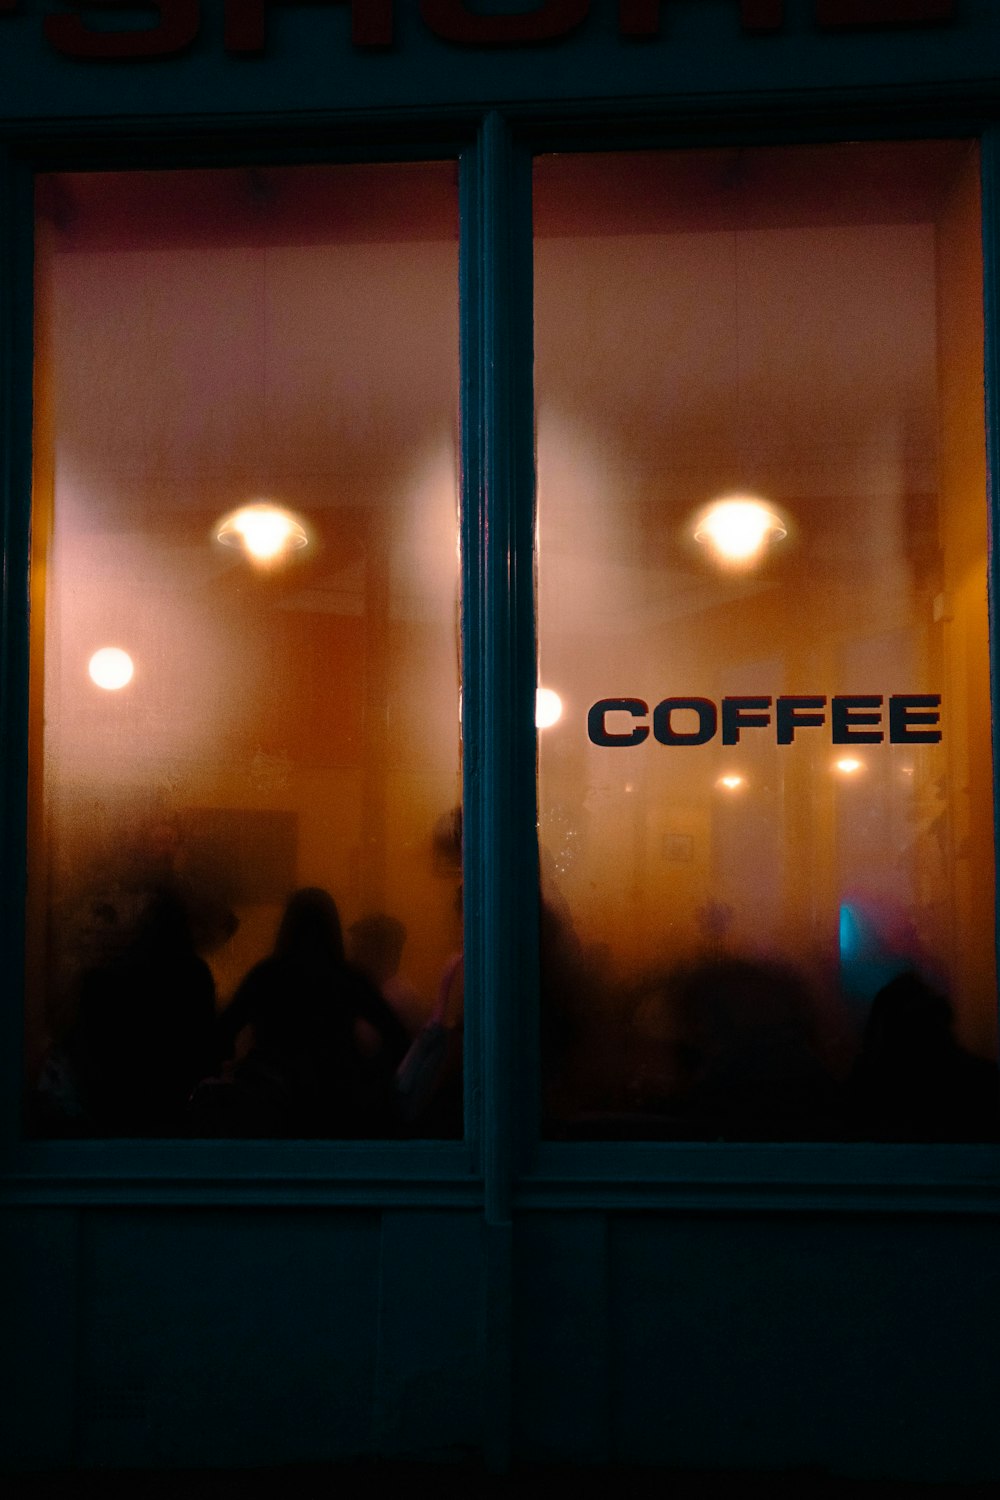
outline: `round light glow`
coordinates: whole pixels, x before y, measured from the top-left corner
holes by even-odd
[[[300,549],[308,545],[308,535],[302,523],[290,512],[265,502],[260,502],[240,508],[226,516],[220,524],[217,534],[218,541],[230,546],[242,546],[254,562],[273,562],[290,551]]]
[[[134,663],[127,652],[117,647],[104,647],[95,652],[90,659],[88,666],[89,676],[96,686],[109,691],[117,691],[126,686],[134,677]]]
[[[837,770],[846,775],[853,775],[862,769],[863,763],[858,759],[851,757],[845,757],[840,759],[835,763]]]
[[[553,689],[539,687],[536,691],[535,723],[537,729],[545,729],[554,725],[561,718],[563,710],[562,699]]]
[[[743,777],[735,774],[727,774],[720,778],[718,784],[730,791],[734,791],[745,784]]]
[[[710,547],[722,563],[737,565],[753,561],[759,556],[768,542],[788,536],[787,526],[780,516],[764,502],[749,496],[734,495],[715,501],[698,515],[694,532],[695,540]]]

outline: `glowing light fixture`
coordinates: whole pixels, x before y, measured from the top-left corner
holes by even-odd
[[[266,502],[259,502],[237,509],[223,518],[217,531],[217,539],[224,545],[243,548],[254,562],[267,563],[274,562],[289,552],[308,546],[309,537],[301,521],[290,512]]]
[[[729,791],[734,791],[745,784],[745,780],[742,776],[734,774],[728,774],[721,777],[717,784]]]
[[[562,701],[558,693],[548,688],[536,688],[535,724],[537,729],[545,729],[553,726],[561,718],[563,711]],[[460,688],[458,696],[458,712],[460,725],[462,717],[462,692]]]
[[[562,700],[554,690],[548,688],[540,687],[536,690],[535,724],[537,729],[545,729],[554,725],[561,718],[563,710]]]
[[[127,652],[117,647],[106,647],[98,650],[91,657],[88,664],[88,673],[95,685],[105,690],[116,691],[125,687],[134,677],[134,663]]]
[[[695,540],[710,547],[720,562],[729,565],[747,564],[757,559],[770,542],[788,536],[787,524],[770,506],[752,496],[734,495],[719,499],[701,511],[697,517],[694,533]]]
[[[863,768],[863,763],[858,759],[851,757],[843,757],[835,763],[837,770],[845,775],[853,775]]]

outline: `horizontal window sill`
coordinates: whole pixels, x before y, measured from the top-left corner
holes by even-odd
[[[515,1201],[526,1209],[574,1205],[610,1209],[663,1209],[671,1211],[901,1212],[1000,1214],[1000,1144],[855,1143],[584,1142],[541,1144],[531,1174],[521,1185]]]
[[[292,1206],[475,1205],[483,1198],[481,1180],[475,1175],[473,1153],[467,1145],[452,1141],[385,1142],[216,1140],[206,1141],[87,1140],[20,1143],[8,1151],[0,1185],[0,1200],[10,1204],[76,1204],[82,1206],[134,1204],[219,1204]]]
[[[1000,1147],[992,1144],[600,1143],[543,1143],[511,1195],[515,1211],[649,1211],[673,1213],[779,1213],[1000,1215]],[[7,1205],[130,1206],[390,1207],[482,1209],[486,1194],[470,1146],[457,1142],[63,1141],[24,1143],[8,1152],[0,1197]]]

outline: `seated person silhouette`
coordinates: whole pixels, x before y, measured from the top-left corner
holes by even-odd
[[[197,1081],[220,1066],[213,980],[207,964],[197,954],[188,913],[175,891],[161,890],[150,894],[126,943],[104,963],[87,969],[78,980],[78,1014],[68,1048],[87,1125],[81,1133],[145,1136],[181,1134],[184,1105]]]
[[[393,1081],[396,1068],[409,1045],[409,1034],[368,978],[346,960],[339,912],[331,894],[316,887],[294,892],[282,917],[272,954],[249,971],[220,1020],[224,1052],[231,1053],[242,1030],[253,1026],[253,1047],[234,1072],[235,1096],[225,1106],[230,1126],[211,1133],[295,1137],[379,1137],[396,1133]],[[358,1045],[359,1022],[378,1038],[378,1048]]]
[[[864,1138],[903,1141],[995,1140],[1000,1132],[1000,1097],[997,1065],[966,1050],[955,1039],[952,1007],[946,996],[911,969],[893,978],[875,995],[849,1088],[859,1134]]]
[[[349,930],[349,949],[351,962],[370,979],[406,1028],[411,1037],[416,1035],[424,1024],[426,1007],[420,995],[399,971],[407,935],[406,925],[386,913],[370,913],[353,924]]]

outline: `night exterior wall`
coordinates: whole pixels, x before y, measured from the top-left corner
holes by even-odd
[[[7,1214],[3,1322],[5,1329],[3,1463],[49,1468],[67,1465],[242,1467],[408,1455],[434,1460],[470,1458],[482,1443],[481,1226],[478,1216],[451,1212],[159,1210],[21,1210]]]
[[[517,1452],[535,1461],[615,1462],[697,1469],[785,1469],[803,1466],[846,1475],[891,1475],[924,1481],[981,1480],[996,1473],[995,1407],[997,1318],[996,1229],[989,1222],[818,1218],[792,1221],[749,1215],[711,1217],[581,1214],[529,1216],[518,1225],[516,1286],[520,1315],[515,1360]]]
[[[36,0],[22,0],[18,8],[0,11],[0,98],[9,121],[93,119],[260,117],[262,109],[275,116],[344,118],[373,111],[446,110],[507,105],[536,114],[563,108],[579,113],[617,101],[657,111],[742,95],[748,104],[780,94],[802,97],[822,91],[958,89],[971,100],[987,91],[1000,66],[1000,18],[990,0],[962,0],[946,24],[842,30],[819,27],[813,0],[786,0],[778,30],[744,32],[738,0],[664,0],[657,35],[634,40],[619,36],[615,0],[593,0],[585,19],[544,45],[465,46],[433,34],[412,2],[393,7],[393,41],[389,47],[352,47],[347,3],[268,9],[264,52],[251,55],[226,54],[221,4],[202,3],[197,36],[175,54],[136,60],[69,57],[58,52],[42,31],[48,11]]]
[[[493,861],[465,887],[487,1000],[467,1025],[469,1147],[427,1143],[368,1177],[338,1144],[295,1178],[280,1145],[226,1161],[184,1141],[185,1164],[143,1155],[143,1143],[9,1142],[0,1233],[0,1463],[15,1467],[280,1465],[370,1457],[759,1469],[808,1465],[851,1475],[961,1481],[1000,1477],[996,1429],[1000,1272],[996,1149],[899,1147],[887,1165],[860,1146],[757,1148],[751,1170],[737,1148],[672,1146],[538,1148],[531,1090],[534,1054],[516,1064],[514,1040],[538,1032],[511,968],[535,887],[492,914],[484,898],[531,867],[511,852],[503,791],[533,775],[532,744],[495,770],[504,727],[471,772],[468,822]],[[796,140],[811,121],[825,137],[994,131],[1000,64],[1000,8],[991,0],[958,0],[953,20],[939,26],[832,31],[816,26],[813,0],[787,0],[779,30],[744,33],[736,0],[671,0],[655,38],[621,40],[613,0],[594,0],[581,25],[546,46],[475,50],[434,37],[412,3],[396,2],[391,48],[352,47],[348,5],[274,7],[261,56],[226,55],[221,4],[203,0],[198,36],[180,54],[133,62],[72,59],[45,41],[43,0],[0,1],[0,104],[6,141],[18,161],[77,165],[106,165],[102,152],[170,166],[174,147],[222,164],[262,153],[366,155],[380,131],[432,157],[438,129],[452,157],[497,106],[516,123],[553,122],[549,136],[608,146],[594,120],[615,121],[618,136],[663,145],[674,122],[712,142],[738,143],[746,117],[770,140]],[[490,338],[469,357],[487,392],[470,403],[466,437],[473,449],[497,413],[523,400],[497,347],[512,270],[501,263],[480,299],[494,318]],[[4,458],[15,542],[24,541],[29,402],[7,350],[19,310],[10,296],[0,304],[0,396],[21,450]],[[483,524],[484,574],[502,575],[512,526],[502,492],[494,529]],[[524,704],[534,692],[533,641],[497,668],[498,702],[515,678]],[[503,151],[493,153],[477,209],[501,219]],[[19,1067],[20,995],[5,994],[7,1077]],[[996,192],[987,195],[987,307],[996,310]],[[11,891],[23,887],[23,827],[4,827]],[[466,626],[466,646],[495,651],[497,609]],[[30,282],[29,248],[4,243],[5,264]],[[476,453],[498,494],[509,454]],[[1,684],[13,699],[27,678],[16,660]],[[20,916],[10,938],[8,976],[21,962]],[[997,367],[996,329],[987,327],[987,363]]]
[[[996,1476],[996,1349],[1000,1331],[996,1226],[984,1220],[851,1218],[589,1213],[526,1213],[516,1228],[513,1458],[524,1463],[626,1464],[776,1470],[808,1465],[839,1474],[969,1482]],[[7,1218],[3,1463],[48,1468],[70,1465],[213,1467],[313,1463],[369,1457],[464,1461],[481,1454],[495,1358],[483,1337],[482,1227],[477,1214],[439,1212],[50,1209],[18,1211]]]

